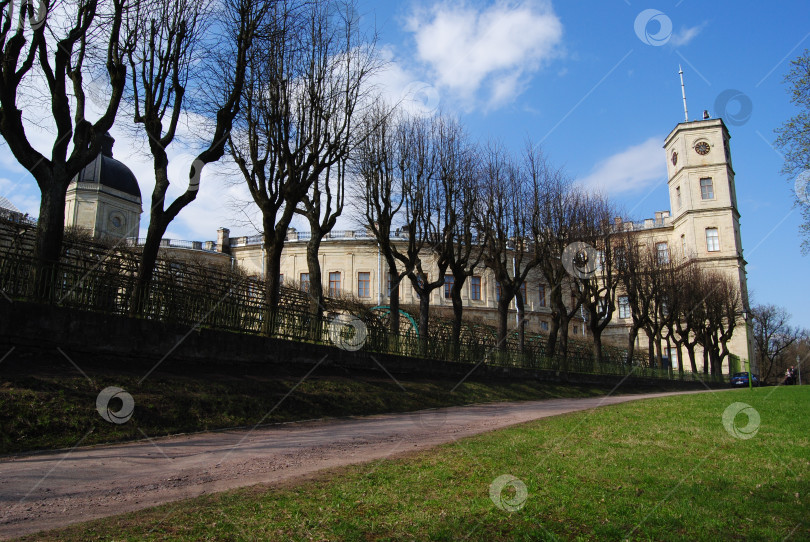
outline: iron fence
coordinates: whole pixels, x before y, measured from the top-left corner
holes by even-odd
[[[454,362],[575,373],[687,380],[711,380],[712,375],[683,373],[646,366],[643,360],[627,363],[622,349],[606,347],[604,362],[596,364],[587,344],[571,341],[567,355],[547,356],[545,350],[545,336],[527,333],[522,350],[516,333],[510,334],[504,344],[498,343],[495,331],[484,324],[466,323],[458,345],[449,338],[447,321],[437,319],[432,332],[419,334],[412,329],[397,335],[392,334],[383,316],[362,304],[327,298],[322,316],[310,313],[308,295],[296,289],[283,287],[280,305],[269,311],[265,303],[265,283],[237,272],[178,262],[160,261],[152,280],[136,302],[137,253],[125,247],[114,250],[89,244],[79,244],[66,249],[62,259],[57,265],[37,266],[27,250],[14,250],[12,245],[0,246],[0,289],[10,298],[189,326],[265,336],[294,341],[324,344],[353,340],[362,331],[362,351],[401,355],[433,362]],[[363,330],[342,323],[335,317],[349,314],[357,318]]]

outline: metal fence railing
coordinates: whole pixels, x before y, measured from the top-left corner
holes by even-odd
[[[160,261],[148,288],[136,302],[137,251],[133,246],[113,249],[78,243],[65,250],[62,260],[55,265],[37,266],[24,245],[0,244],[0,289],[8,298],[46,303],[92,311],[197,327],[268,336],[281,339],[324,344],[355,340],[362,333],[362,350],[372,352],[422,358],[428,362],[445,361],[577,373],[685,380],[712,380],[712,375],[685,373],[646,366],[644,358],[627,363],[623,349],[606,347],[604,363],[595,363],[587,343],[571,341],[567,356],[546,356],[544,336],[527,333],[522,351],[513,332],[502,345],[497,342],[494,331],[484,324],[466,323],[460,344],[454,345],[447,333],[447,322],[437,318],[431,332],[421,334],[409,327],[399,335],[392,335],[384,315],[364,305],[346,300],[326,299],[323,317],[310,314],[308,294],[292,288],[282,288],[281,303],[270,311],[265,304],[265,286],[263,282],[227,268],[219,269],[181,262]],[[362,330],[337,320],[338,315],[352,315],[354,323],[361,321]]]

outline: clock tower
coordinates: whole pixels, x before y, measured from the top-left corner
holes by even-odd
[[[735,183],[735,173],[732,166],[728,130],[722,119],[705,119],[679,123],[665,140],[673,233],[673,253],[686,260],[698,260],[703,268],[719,271],[732,277],[739,284],[743,305],[746,311],[748,306],[747,282],[740,230],[740,214],[738,210]],[[742,321],[732,337],[731,351],[739,353],[748,352],[748,360],[753,359],[749,331]]]

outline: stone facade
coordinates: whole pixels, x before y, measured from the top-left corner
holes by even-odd
[[[665,140],[671,210],[657,212],[653,218],[637,223],[621,223],[621,229],[635,232],[640,243],[663,244],[670,255],[699,261],[701,266],[726,273],[738,283],[743,302],[747,308],[747,288],[735,187],[729,142],[729,133],[721,118],[679,123]],[[349,294],[371,305],[388,305],[387,267],[373,236],[363,231],[331,232],[320,246],[320,259],[324,293]],[[261,236],[230,238],[227,228],[220,228],[216,242],[195,243],[164,241],[175,257],[198,259],[195,254],[204,254],[204,261],[235,265],[256,276],[262,276],[265,256]],[[86,227],[97,234],[110,231],[109,226],[98,223],[127,201],[127,221],[136,220],[141,204],[100,184],[94,193],[79,182],[72,185],[68,200],[68,223]],[[491,270],[483,268],[467,281],[463,290],[465,316],[494,324],[496,320],[498,289]],[[281,273],[286,284],[300,286],[307,281],[306,246],[309,234],[290,229],[281,262]],[[550,327],[549,292],[539,273],[531,273],[527,280],[524,292],[529,329],[542,332]],[[751,333],[742,316],[730,345],[731,352],[743,359],[752,359]],[[617,308],[613,320],[602,337],[608,342],[625,344],[631,319]],[[430,301],[435,310],[450,312],[449,284],[432,292]],[[399,286],[401,305],[418,305],[418,297],[406,278]],[[581,317],[571,321],[569,332],[573,337],[587,334]],[[638,346],[646,347],[648,342],[642,330],[638,339]],[[673,366],[677,366],[674,349],[668,354]],[[511,321],[518,322],[513,300]],[[430,254],[424,254],[423,265],[434,257]],[[702,352],[698,349],[698,364],[702,369]],[[429,276],[432,281],[437,271],[434,266]],[[569,300],[570,293],[565,291],[564,299]]]

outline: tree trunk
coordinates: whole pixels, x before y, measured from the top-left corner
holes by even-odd
[[[603,361],[602,346],[601,335],[601,331],[592,329],[592,337],[593,359],[594,363],[600,367]]]
[[[160,243],[167,227],[162,218],[162,214],[157,214],[153,208],[148,228],[146,240],[142,250],[141,256],[138,265],[138,273],[136,281],[131,310],[132,315],[141,315],[148,305],[147,301],[149,297],[149,287],[153,277],[156,264],[159,253]]]
[[[631,326],[628,338],[628,357],[627,361],[628,365],[632,366],[634,361],[635,343],[638,335],[639,327]]]
[[[679,373],[683,378],[684,373],[684,369],[682,355],[683,348],[682,347],[682,342],[677,342],[676,345],[678,361],[678,367]]]
[[[508,313],[508,309],[510,301],[502,294],[497,303],[498,309],[498,341],[499,349],[506,352],[507,346],[507,336],[508,328],[507,323]]]
[[[400,304],[399,291],[399,284],[394,285],[392,282],[390,294],[389,295],[390,319],[390,332],[394,339],[398,341],[400,333],[400,327],[399,308]],[[393,260],[388,262],[388,270],[389,276],[392,280],[397,277],[398,271],[396,267],[396,263]],[[387,284],[386,280],[383,284]]]
[[[263,220],[266,257],[264,269],[265,293],[265,334],[270,335],[275,331],[275,322],[280,299],[280,263],[286,237],[286,228],[276,228],[270,219]]]
[[[695,345],[687,342],[685,344],[690,361],[691,369],[693,374],[698,374],[698,370],[696,364]]]
[[[518,291],[515,296],[518,318],[518,324],[519,350],[522,354],[525,350],[525,329],[526,325],[525,318],[525,305],[519,290]]]
[[[559,319],[552,315],[552,319],[547,340],[546,350],[546,354],[549,358],[553,358],[557,347],[557,342],[559,330]]]
[[[54,297],[54,276],[59,262],[64,234],[65,210],[65,200],[68,183],[63,184],[51,179],[46,184],[47,188],[41,191],[40,215],[37,222],[37,232],[35,250],[35,273],[34,282],[36,289],[36,297],[44,301],[57,301]]]
[[[310,239],[307,244],[307,251],[306,255],[309,277],[309,290],[307,293],[309,297],[309,312],[315,321],[319,321],[323,315],[323,302],[324,296],[323,289],[322,272],[319,257],[319,250],[321,243],[321,237],[313,231]]]
[[[451,298],[454,316],[453,321],[451,343],[452,341],[452,359],[458,359],[460,355],[460,336],[462,327],[463,305],[461,293],[463,284],[463,280],[459,281],[459,277],[455,277],[453,286],[451,289]]]
[[[419,328],[420,346],[422,355],[427,355],[427,351],[429,335],[429,320],[430,298],[430,292],[425,292],[420,295],[420,303]]]
[[[703,371],[704,375],[708,375],[709,373],[709,350],[705,344],[703,347]]]

